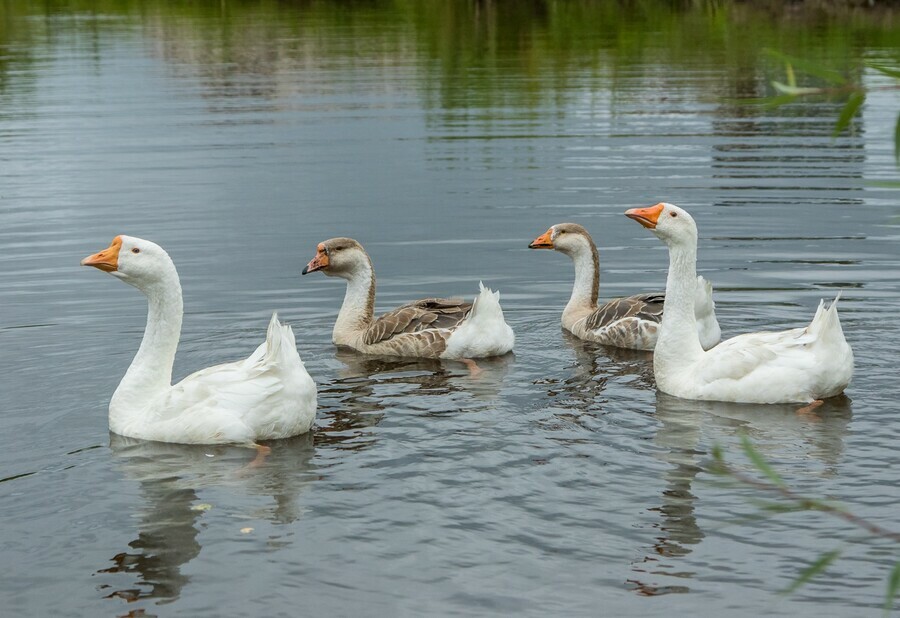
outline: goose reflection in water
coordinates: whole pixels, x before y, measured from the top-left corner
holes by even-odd
[[[191,578],[181,573],[181,568],[199,555],[202,547],[197,537],[206,508],[200,501],[204,490],[222,486],[243,491],[250,496],[270,496],[273,503],[244,514],[250,519],[264,519],[279,524],[289,524],[302,516],[302,508],[297,505],[297,497],[317,475],[310,461],[314,453],[312,432],[292,438],[268,443],[272,451],[261,466],[250,466],[252,452],[245,448],[223,445],[186,445],[144,441],[110,434],[112,452],[126,477],[138,482],[145,505],[139,510],[137,537],[128,544],[129,549],[112,556],[113,566],[99,570],[96,574],[122,581],[115,575],[127,574],[131,580],[123,589],[117,583],[101,584],[99,588],[106,598],[124,599],[128,602],[148,600],[164,603],[176,600]],[[142,609],[134,609],[127,615],[144,615]]]
[[[495,400],[500,394],[504,379],[515,357],[511,354],[477,360],[480,372],[473,376],[466,365],[459,362],[436,359],[386,357],[361,355],[356,352],[338,349],[334,355],[343,365],[338,371],[338,379],[320,388],[320,410],[324,408],[333,434],[335,430],[351,431],[378,425],[392,399],[409,401],[410,397],[436,395],[443,396],[458,393],[466,393],[478,399]]]
[[[657,392],[656,419],[660,422],[653,442],[658,448],[657,456],[668,466],[662,477],[664,484],[660,504],[650,507],[649,511],[659,514],[660,520],[652,525],[659,533],[648,554],[632,565],[633,572],[639,575],[627,581],[628,586],[640,595],[652,596],[676,592],[689,592],[688,585],[660,585],[652,582],[653,576],[675,577],[690,580],[692,573],[677,571],[677,559],[691,553],[693,546],[699,544],[705,535],[698,523],[695,513],[697,498],[692,485],[709,460],[708,446],[718,443],[734,443],[736,434],[746,432],[765,458],[781,458],[786,450],[796,451],[799,445],[805,459],[822,461],[825,475],[834,475],[844,449],[844,439],[852,414],[850,399],[845,396],[832,398],[810,412],[797,412],[801,405],[760,405],[686,400]]]
[[[499,396],[504,379],[514,358],[513,354],[478,360],[479,374],[472,376],[466,364],[449,360],[362,355],[355,351],[337,348],[334,357],[341,362],[336,379],[328,383],[320,383],[318,388],[319,416],[316,443],[334,445],[342,449],[359,450],[372,446],[377,438],[373,428],[380,423],[393,400],[403,401],[407,405],[417,396],[442,395],[465,392],[477,398],[491,400]]]
[[[562,380],[539,380],[537,384],[546,385],[548,394],[553,398],[557,406],[575,411],[572,415],[558,414],[556,416],[580,425],[579,417],[586,412],[602,412],[602,408],[607,402],[603,392],[610,380],[619,380],[630,376],[634,379],[633,385],[641,389],[653,389],[652,352],[615,348],[581,340],[567,332],[563,332],[563,342],[574,352],[575,362],[570,376]]]
[[[455,392],[467,391],[477,396],[496,397],[499,393],[503,380],[515,358],[515,354],[509,353],[502,356],[478,359],[477,364],[480,372],[473,374],[464,363],[452,360],[417,358],[405,358],[361,355],[356,352],[343,349],[337,349],[334,356],[345,365],[339,371],[340,380],[352,380],[358,378],[372,378],[380,374],[391,374],[372,382],[388,384],[406,384],[418,386],[418,392],[443,395]]]

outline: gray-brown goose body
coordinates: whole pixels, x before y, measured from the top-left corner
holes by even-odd
[[[368,354],[428,358],[469,359],[503,355],[512,350],[515,338],[511,328],[506,324],[499,302],[499,293],[481,286],[480,293],[473,302],[452,299],[430,298],[408,303],[375,319],[374,312],[376,281],[371,259],[360,243],[353,239],[340,237],[319,243],[316,255],[303,270],[302,274],[319,271],[328,276],[340,277],[347,281],[346,294],[333,330],[333,344]]]
[[[616,347],[641,350],[653,350],[657,340],[657,332],[662,318],[665,296],[663,292],[634,295],[610,300],[598,305],[599,287],[599,257],[595,244],[584,226],[572,223],[560,223],[551,227],[528,246],[533,249],[552,249],[568,255],[575,264],[575,279],[572,294],[562,314],[562,326],[578,338]],[[699,336],[704,349],[709,349],[718,343],[721,333],[715,314],[715,307],[712,297],[712,286],[702,277],[698,276],[695,306]]]

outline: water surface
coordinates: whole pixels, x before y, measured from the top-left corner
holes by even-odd
[[[5,573],[0,588],[8,615],[453,615],[667,615],[678,614],[828,616],[877,615],[896,549],[824,514],[798,513],[757,520],[753,489],[718,485],[706,470],[716,443],[741,467],[738,438],[745,433],[798,491],[845,501],[857,514],[896,528],[898,424],[896,366],[900,212],[897,191],[874,184],[896,178],[891,137],[898,107],[896,91],[873,92],[850,130],[831,138],[841,100],[807,101],[774,110],[738,105],[735,98],[763,96],[782,70],[762,49],[776,48],[859,74],[862,58],[890,59],[900,43],[894,15],[775,15],[746,8],[674,11],[652,1],[617,9],[607,3],[132,3],[75,1],[41,6],[11,1],[0,13],[0,377],[5,397],[0,422],[0,557]],[[664,199],[690,209],[701,228],[699,271],[713,281],[723,333],[797,326],[811,319],[818,301],[842,290],[841,321],[856,354],[856,376],[845,397],[801,416],[792,408],[688,403],[656,394],[649,356],[589,346],[561,333],[558,318],[570,291],[573,267],[564,256],[525,248],[551,224],[572,220],[587,226],[600,246],[602,297],[662,289],[667,263],[662,244],[621,212]],[[295,326],[299,351],[320,389],[315,434],[275,443],[267,465],[251,469],[246,449],[153,444],[108,435],[105,406],[140,342],[147,304],[136,291],[77,263],[121,232],[152,239],[170,251],[183,281],[186,313],[175,376],[247,355],[261,340],[273,309]],[[518,340],[514,356],[487,362],[477,379],[458,363],[372,360],[333,350],[329,334],[344,291],[341,281],[298,274],[321,239],[354,236],[369,249],[378,275],[378,310],[425,296],[473,296],[480,280],[497,289]],[[775,594],[824,549],[845,551],[828,572],[789,598]],[[884,84],[876,74],[862,73],[865,84]]]

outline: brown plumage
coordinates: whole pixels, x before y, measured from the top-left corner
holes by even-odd
[[[465,320],[472,308],[472,303],[456,300],[432,298],[419,300],[400,307],[377,318],[366,330],[363,341],[367,346],[389,341],[398,336],[415,333],[430,336],[429,348],[438,355],[445,349],[449,331]]]
[[[578,330],[584,333],[583,338],[616,347],[648,350],[653,349],[661,320],[664,300],[664,293],[638,295],[616,299],[603,304],[585,318]]]
[[[659,323],[662,318],[663,308],[665,297],[664,293],[648,293],[615,299],[603,304],[585,318],[585,329],[594,330],[607,327],[620,320],[627,318],[634,318]]]
[[[373,315],[376,281],[371,260],[361,245],[353,239],[340,237],[319,242],[316,255],[303,270],[303,274],[321,270],[325,275],[340,277],[348,281],[347,293],[333,330],[332,339],[335,344],[369,354],[429,358],[478,358],[505,354],[513,347],[514,335],[504,320],[498,300],[499,295],[482,286],[477,304],[456,299],[427,298],[404,305],[377,318]]]
[[[552,249],[568,255],[574,262],[576,275],[572,295],[562,315],[562,327],[582,339],[628,349],[649,350],[654,349],[666,295],[662,293],[641,294],[612,300],[598,306],[599,278],[599,262],[597,249],[589,233],[580,224],[562,223],[551,227],[528,246],[534,249]],[[705,349],[715,345],[719,338],[719,328],[715,317],[711,286],[703,278],[698,278],[698,329]]]
[[[570,223],[562,223],[553,226],[528,246],[537,249],[552,249],[569,255],[576,264],[576,279],[573,294],[562,316],[563,327],[581,339],[619,347],[635,349],[652,349],[662,313],[664,294],[643,294],[614,299],[598,306],[599,280],[599,260],[596,246],[587,230],[581,225]]]

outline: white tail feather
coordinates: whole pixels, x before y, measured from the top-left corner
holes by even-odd
[[[447,348],[442,356],[446,358],[478,358],[505,354],[511,350],[514,344],[515,338],[511,329],[505,322],[502,309],[499,302],[500,294],[486,287],[480,282],[480,293],[474,300],[472,309],[466,319],[449,338]]]
[[[721,331],[715,311],[715,304],[713,298],[713,289],[712,284],[701,276],[698,276],[695,298],[694,309],[697,323],[698,333],[702,347],[707,350],[716,345],[721,337]]]
[[[714,312],[715,304],[713,298],[713,291],[712,284],[701,276],[697,276],[698,283],[697,288],[697,292],[695,298],[695,312],[698,318]]]
[[[808,333],[820,339],[829,339],[837,337],[842,341],[844,338],[837,309],[838,302],[841,296],[841,292],[838,292],[837,296],[831,304],[825,309],[825,299],[821,300],[814,317],[807,329]]]
[[[279,323],[277,312],[273,314],[268,327],[265,346],[265,351],[262,361],[268,364],[273,363],[280,363],[293,360],[294,357],[298,355],[296,348],[296,343],[292,328],[288,325]]]
[[[466,321],[479,321],[497,319],[503,320],[503,312],[499,301],[500,297],[499,291],[495,292],[489,288],[485,287],[481,281],[479,283],[480,292],[473,302],[473,308]]]
[[[266,344],[267,348],[266,357],[267,360],[277,359],[279,355],[281,344],[281,323],[278,321],[277,312],[274,312],[267,329]]]

